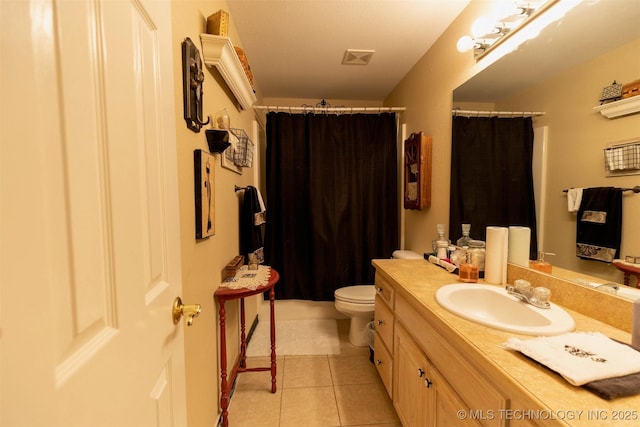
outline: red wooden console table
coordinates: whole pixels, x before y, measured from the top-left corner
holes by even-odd
[[[262,371],[271,371],[271,392],[276,393],[276,353],[275,320],[275,296],[274,287],[280,277],[276,270],[270,268],[270,276],[267,284],[260,286],[254,290],[245,288],[239,289],[232,289],[224,287],[220,287],[215,291],[214,296],[217,300],[219,305],[220,333],[220,340],[221,388],[221,397],[220,402],[222,413],[222,427],[228,427],[228,416],[229,394],[238,373]],[[271,344],[270,367],[262,367],[246,368],[246,350],[245,311],[244,298],[263,293],[269,291],[270,309],[270,340]],[[241,327],[241,346],[240,355],[232,370],[229,378],[227,372],[226,329],[226,320],[225,301],[240,299]]]
[[[633,264],[619,260],[615,260],[611,263],[624,273],[624,285],[631,286],[630,276],[636,276],[636,282],[635,287],[640,288],[640,264]]]

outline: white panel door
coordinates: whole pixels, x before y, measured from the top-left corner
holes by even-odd
[[[183,323],[174,326],[171,314],[172,302],[181,292],[175,127],[172,55],[180,49],[171,45],[171,21],[169,0],[3,0],[0,4],[1,52],[1,131],[0,178],[2,314],[0,340],[2,371],[0,424],[4,426],[169,426],[186,424],[184,372]]]

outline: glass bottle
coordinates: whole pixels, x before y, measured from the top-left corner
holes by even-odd
[[[472,254],[467,250],[466,256],[466,260],[461,263],[459,267],[459,281],[466,283],[477,283],[479,276],[479,270],[477,265],[472,264]]]
[[[446,229],[444,224],[437,224],[437,231],[438,237],[432,241],[432,247],[433,255],[438,256],[438,248],[439,242],[446,242],[448,248],[449,242],[450,241],[445,238],[445,233]],[[446,258],[446,256],[443,257]],[[445,251],[446,253],[446,248]]]
[[[471,239],[469,242],[469,253],[471,257],[470,262],[474,265],[478,267],[479,277],[484,277],[486,248],[485,250],[486,245],[484,241]]]
[[[460,247],[469,246],[469,242],[471,241],[470,233],[470,229],[471,225],[469,224],[462,224],[462,237],[460,237],[457,241],[457,246]]]

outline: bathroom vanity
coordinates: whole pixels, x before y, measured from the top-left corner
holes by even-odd
[[[442,286],[458,282],[457,276],[422,260],[373,260],[376,271],[376,303],[375,312],[376,332],[374,337],[375,363],[381,378],[405,427],[420,426],[613,426],[638,425],[640,421],[640,395],[608,401],[580,387],[572,386],[559,375],[520,354],[500,347],[509,337],[534,338],[484,326],[462,318],[442,308],[435,300],[435,293]],[[509,281],[524,275],[535,285],[549,287],[552,291],[551,301],[563,306],[575,320],[577,331],[598,331],[623,342],[630,342],[631,302],[555,279],[547,275],[531,276],[529,270],[509,266]],[[604,305],[616,307],[618,312],[613,319],[599,317],[596,310]]]

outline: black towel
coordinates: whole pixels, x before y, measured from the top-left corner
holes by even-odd
[[[584,188],[581,204],[577,216],[576,249],[576,255],[581,258],[606,262],[610,263],[619,256],[621,238],[622,218],[622,190],[614,187]]]
[[[245,189],[242,205],[240,211],[240,252],[245,257],[245,261],[248,262],[248,254],[252,253],[256,253],[260,262],[263,260],[263,247],[262,230],[260,225],[255,225],[255,213],[261,212],[257,191],[255,187],[249,186]]]

